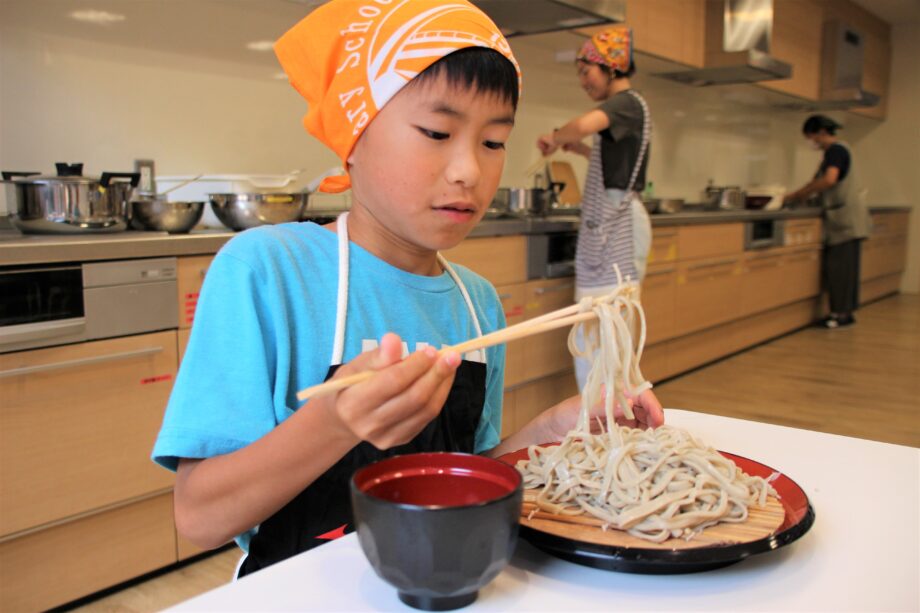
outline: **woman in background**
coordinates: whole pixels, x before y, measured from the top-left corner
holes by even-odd
[[[826,328],[835,328],[852,325],[855,321],[853,313],[859,306],[860,241],[868,237],[869,215],[864,203],[852,186],[851,178],[853,169],[852,158],[848,148],[836,137],[836,131],[842,127],[831,118],[821,115],[812,115],[804,122],[802,132],[815,149],[823,150],[823,158],[815,176],[809,183],[784,197],[787,202],[806,199],[814,195],[819,196],[824,216],[824,246],[822,267],[825,286],[829,296],[830,313],[818,324]]]
[[[560,128],[539,136],[537,145],[543,155],[550,155],[560,148],[588,157],[589,164],[581,206],[581,218],[576,255],[576,301],[586,296],[609,293],[617,281],[614,263],[623,276],[640,281],[644,276],[651,239],[651,226],[648,214],[637,195],[645,186],[651,119],[646,101],[631,88],[630,78],[634,73],[632,30],[619,26],[604,30],[586,41],[576,56],[576,67],[581,86],[590,98],[600,104],[595,108],[573,119]],[[583,389],[590,365],[585,360],[575,359],[575,368],[579,389]],[[581,141],[590,136],[593,142],[590,146]]]

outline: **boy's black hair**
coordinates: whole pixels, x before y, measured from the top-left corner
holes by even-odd
[[[838,123],[829,117],[822,115],[812,115],[805,120],[802,129],[803,134],[808,135],[817,134],[822,130],[826,131],[828,135],[835,135],[837,129],[843,127]]]
[[[497,51],[481,47],[468,47],[451,53],[432,64],[417,76],[413,82],[420,84],[444,74],[450,85],[476,89],[480,92],[496,94],[503,100],[510,102],[515,111],[518,103],[519,87],[517,71],[511,61]]]
[[[626,72],[614,69],[607,65],[589,61],[582,59],[580,59],[575,61],[586,64],[592,64],[597,66],[606,74],[615,78],[627,78],[633,76],[636,71],[636,66],[634,61],[631,61]]]

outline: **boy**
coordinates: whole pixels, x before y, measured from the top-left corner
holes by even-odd
[[[234,537],[247,553],[239,574],[250,573],[350,531],[348,481],[356,468],[386,456],[421,451],[459,451],[497,455],[529,444],[559,439],[576,423],[578,398],[562,403],[499,445],[504,351],[500,346],[470,355],[437,355],[437,349],[505,326],[496,290],[468,269],[451,267],[437,252],[458,244],[483,216],[498,185],[518,97],[519,71],[505,40],[485,14],[464,1],[414,0],[410,2],[335,0],[316,9],[275,44],[277,54],[292,83],[309,103],[305,127],[342,157],[349,175],[325,179],[322,190],[353,189],[352,210],[327,227],[306,223],[257,228],[237,236],[222,249],[208,271],[189,344],[153,454],[155,461],[177,472],[175,495],[177,529],[202,547],[216,547]],[[369,369],[379,372],[370,380],[298,407],[296,392],[324,379]]]

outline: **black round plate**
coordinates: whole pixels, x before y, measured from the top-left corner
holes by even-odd
[[[785,519],[775,533],[767,537],[746,543],[688,549],[670,550],[601,545],[553,535],[521,524],[519,533],[521,537],[543,551],[572,562],[601,569],[622,572],[648,574],[678,574],[708,571],[736,563],[756,554],[774,550],[789,544],[803,536],[813,525],[815,518],[814,510],[802,488],[791,479],[767,466],[752,460],[724,452],[719,452],[733,461],[747,474],[767,478],[774,474],[778,475],[771,481],[785,510]],[[519,460],[528,458],[525,449],[498,458],[513,465]]]

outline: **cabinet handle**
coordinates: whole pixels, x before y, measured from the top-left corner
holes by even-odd
[[[714,262],[699,264],[687,267],[687,271],[689,272],[713,268],[729,265],[733,265],[737,262],[735,258],[731,258]]]
[[[41,365],[16,368],[0,371],[0,378],[15,377],[61,369],[78,367],[95,364],[108,361],[121,360],[150,355],[162,352],[164,347],[148,347],[148,348],[132,351],[90,357]]]
[[[539,287],[534,290],[535,294],[540,295],[562,291],[572,289],[574,288],[574,283],[568,283],[566,284],[557,286],[549,287]]]
[[[655,270],[657,271],[648,271],[646,274],[646,280],[652,277],[664,275],[674,273],[676,269],[675,267],[668,267],[670,268]]]
[[[782,264],[782,260],[780,256],[771,256],[763,258],[755,259],[747,261],[746,268],[749,270],[774,268],[779,266]]]
[[[503,294],[498,294],[498,296],[500,300],[511,299],[514,295],[510,293],[501,293]]]
[[[49,338],[79,334],[85,330],[85,317],[76,318],[46,322],[0,327],[0,345],[24,342]]]

